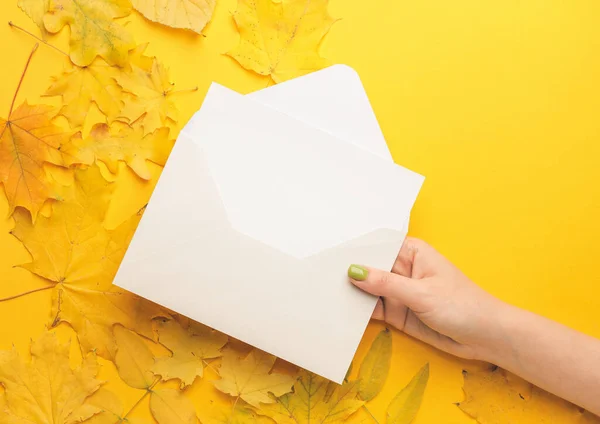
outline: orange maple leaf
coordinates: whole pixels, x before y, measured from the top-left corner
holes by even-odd
[[[56,198],[56,183],[46,172],[43,166],[47,163],[58,165],[63,165],[62,155],[59,149],[60,145],[69,139],[69,135],[52,123],[52,116],[53,107],[44,105],[29,105],[26,101],[17,108],[13,110],[18,91],[32,56],[36,49],[36,45],[30,55],[12,101],[7,119],[0,118],[0,180],[3,184],[9,204],[11,215],[15,207],[20,206],[29,210],[34,221],[39,210],[47,199]]]

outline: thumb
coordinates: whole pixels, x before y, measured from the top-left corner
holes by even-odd
[[[359,288],[368,293],[379,296],[397,299],[410,308],[421,296],[421,287],[416,280],[403,276],[397,274],[353,264],[348,268],[348,275],[352,283]]]

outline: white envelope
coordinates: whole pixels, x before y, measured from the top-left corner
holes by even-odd
[[[383,268],[390,267],[404,238],[404,227],[423,180],[421,176],[254,100],[213,84],[202,107],[181,133],[115,279],[115,284],[339,383],[343,379],[377,299],[358,291],[348,283],[345,273],[349,263],[364,263]]]

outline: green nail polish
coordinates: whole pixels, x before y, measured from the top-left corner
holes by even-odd
[[[356,280],[361,281],[365,280],[368,276],[368,271],[365,267],[358,265],[352,264],[348,269],[348,276],[353,279]]]

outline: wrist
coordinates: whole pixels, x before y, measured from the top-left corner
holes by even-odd
[[[486,312],[484,333],[478,350],[476,359],[494,364],[504,368],[512,368],[517,356],[517,352],[515,339],[525,323],[524,311],[514,306],[499,300],[495,299],[497,301]]]

